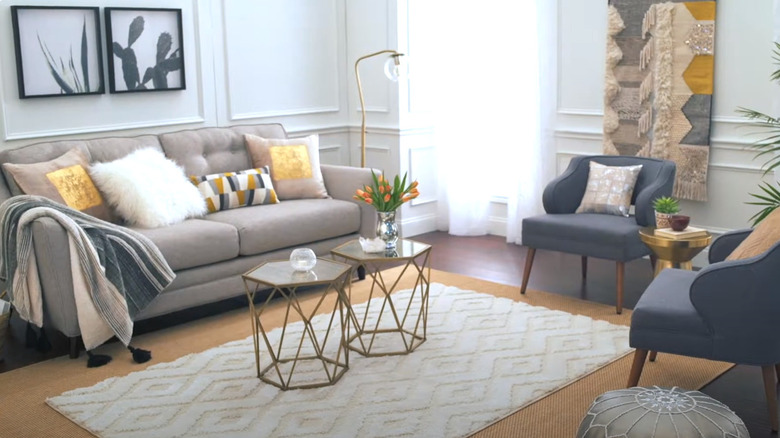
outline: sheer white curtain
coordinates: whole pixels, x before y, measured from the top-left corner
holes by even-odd
[[[554,61],[557,55],[555,40],[555,2],[548,0],[533,0],[521,2],[508,2],[504,0],[485,0],[478,3],[447,2],[443,8],[440,22],[433,24],[439,36],[436,82],[435,135],[439,182],[439,228],[455,235],[483,235],[489,232],[492,208],[500,218],[500,210],[491,201],[504,197],[508,198],[507,225],[507,241],[520,243],[520,223],[523,217],[541,212],[541,192],[550,172],[554,146],[549,138],[549,125],[551,118],[547,110],[554,102]]]

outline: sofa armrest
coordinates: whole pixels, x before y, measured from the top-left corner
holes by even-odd
[[[356,201],[352,198],[356,190],[366,185],[370,185],[373,183],[372,174],[373,169],[334,165],[321,165],[321,169],[326,189],[332,198],[356,203],[360,209],[361,218],[360,235],[366,237],[374,237],[376,232],[376,212],[374,208],[364,203]],[[382,171],[374,170],[377,175]]]
[[[726,259],[734,250],[752,231],[752,229],[742,229],[726,232],[715,239],[710,246],[708,253],[709,264],[720,262]]]
[[[72,288],[73,283],[70,264],[69,245],[67,232],[56,220],[46,217],[33,220],[32,227],[33,249],[35,255],[43,297],[44,327],[56,329],[69,337],[75,337],[80,335],[74,296]]]

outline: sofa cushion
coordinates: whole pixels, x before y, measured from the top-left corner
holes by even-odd
[[[52,160],[27,164],[4,163],[3,167],[7,173],[11,175],[19,192],[15,194],[39,195],[106,221],[113,221],[114,217],[88,173],[89,163],[84,153],[77,147]]]
[[[129,227],[147,237],[157,246],[172,269],[178,270],[200,266],[232,259],[238,256],[239,250],[239,240],[237,228],[229,224],[199,219],[189,219],[179,223],[159,228],[151,228]]]
[[[186,177],[180,167],[163,155],[160,151],[153,149],[141,149],[133,152],[122,158],[111,162],[94,164],[90,170],[91,175],[100,190],[118,214],[130,224],[148,228],[164,226],[180,222],[187,218],[201,216],[206,213],[206,205],[198,190]]]
[[[304,138],[288,139],[269,139],[247,134],[246,139],[246,145],[254,167],[270,166],[271,174],[278,196],[281,200],[311,198],[329,198],[320,168],[319,151],[319,140],[317,135],[312,135]]]
[[[234,171],[240,169],[247,169],[261,166],[253,166],[245,145],[244,134],[248,133],[271,138],[286,138],[286,132],[280,124],[264,124],[262,125],[241,125],[228,128],[205,128],[161,134],[159,139],[166,156],[184,168],[187,175],[202,175]]]
[[[201,176],[190,175],[190,180],[198,189],[205,200],[210,213],[222,210],[254,205],[275,204],[279,202],[271,179],[269,167],[261,168]]]
[[[238,229],[241,255],[254,255],[282,248],[297,246],[316,241],[358,232],[360,225],[360,216],[358,204],[352,202],[330,199],[304,199],[284,201],[278,204],[251,207],[217,212],[206,216],[205,220],[225,223],[233,225]]]

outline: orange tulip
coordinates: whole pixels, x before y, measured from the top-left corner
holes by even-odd
[[[404,203],[407,202],[412,199],[414,198],[408,195],[406,196],[405,196],[400,200]]]
[[[356,192],[357,195],[361,197],[363,197],[367,194],[362,190],[358,189]]]
[[[415,180],[410,186],[410,189],[413,189],[417,187],[418,185],[418,181]]]
[[[386,189],[385,190],[385,186],[379,186],[379,188],[378,189],[380,194],[384,194]]]
[[[391,193],[390,195],[389,193],[385,195],[384,200],[386,202],[390,201],[391,197]]]
[[[369,198],[365,198],[364,201],[369,204],[373,204],[373,199]]]

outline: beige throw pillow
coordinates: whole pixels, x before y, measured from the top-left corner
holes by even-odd
[[[104,201],[88,172],[89,162],[83,153],[78,149],[73,149],[50,161],[28,164],[21,164],[3,163],[6,172],[11,176],[23,194],[42,196],[100,219],[108,221],[114,221],[115,217]]]
[[[320,168],[318,135],[312,135],[304,138],[290,139],[268,139],[249,134],[245,134],[246,147],[251,158],[253,168],[261,168],[269,165],[274,188],[280,200],[308,198],[329,198],[323,178]]]
[[[576,213],[603,213],[628,217],[631,204],[631,200],[635,184],[642,167],[642,165],[627,166],[621,167],[603,165],[590,160],[590,165],[587,185],[585,193]]]
[[[725,260],[736,260],[748,258],[764,253],[776,243],[780,240],[780,209],[776,209],[760,222],[756,227],[732,252]]]

